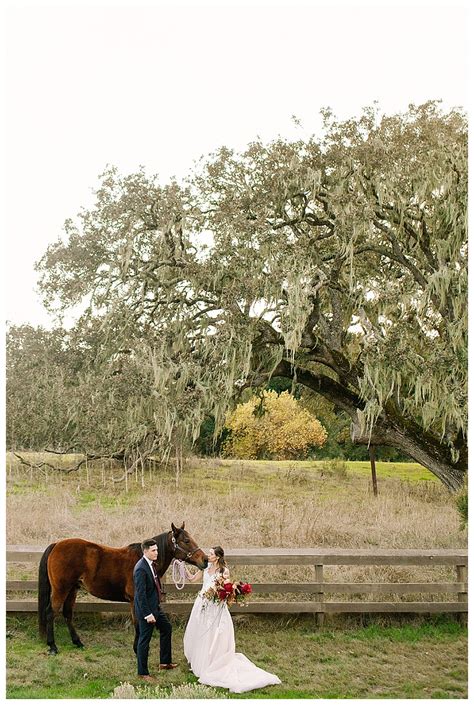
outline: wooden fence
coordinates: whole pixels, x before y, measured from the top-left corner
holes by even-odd
[[[301,565],[314,567],[314,582],[274,583],[253,583],[253,595],[290,594],[304,595],[312,598],[304,601],[262,601],[258,599],[251,600],[246,607],[232,606],[232,611],[236,613],[312,613],[317,615],[318,623],[322,623],[325,613],[460,613],[464,619],[468,609],[467,600],[467,575],[468,555],[465,549],[402,550],[328,549],[296,549],[267,548],[263,549],[227,549],[226,557],[230,566],[278,565],[285,566]],[[324,570],[326,566],[350,566],[447,566],[453,568],[453,581],[448,582],[402,583],[395,582],[367,583],[329,582],[325,580]],[[374,601],[335,601],[326,599],[336,594],[369,595],[406,595],[410,594],[453,595],[453,601]],[[37,580],[7,580],[6,612],[35,612],[37,608],[37,599],[8,599],[8,592],[36,592]],[[174,598],[181,593],[197,593],[201,586],[188,583],[182,591],[178,591],[168,576],[165,585],[169,598],[166,604],[166,611],[172,614],[188,615],[193,603]],[[7,549],[7,562],[21,564],[38,563],[45,548],[11,545]],[[129,611],[129,604],[91,599],[77,602],[76,609],[80,612],[112,612],[125,613]]]

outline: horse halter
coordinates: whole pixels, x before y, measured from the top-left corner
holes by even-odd
[[[197,551],[202,550],[198,547],[193,551],[191,551],[187,553],[186,552],[177,542],[174,535],[172,535],[171,538],[172,543],[173,547],[173,556],[176,557],[176,554],[177,550],[181,550],[185,555],[185,559],[188,559],[192,557]]]

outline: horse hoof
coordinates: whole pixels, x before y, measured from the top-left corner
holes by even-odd
[[[58,649],[55,647],[50,647],[50,649],[48,651],[48,655],[50,656],[54,656],[58,654]]]
[[[84,644],[83,643],[79,641],[80,642],[74,642],[74,645],[78,648],[85,648]]]

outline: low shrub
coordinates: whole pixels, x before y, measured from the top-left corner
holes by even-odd
[[[337,459],[332,459],[327,463],[327,467],[332,475],[336,478],[340,480],[344,480],[348,479],[348,467],[347,463],[343,460]]]

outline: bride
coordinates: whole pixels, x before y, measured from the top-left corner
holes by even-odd
[[[232,618],[226,603],[214,603],[203,597],[203,593],[212,585],[217,576],[221,575],[227,580],[230,576],[224,557],[224,551],[219,545],[210,550],[208,557],[208,568],[193,575],[186,567],[187,578],[194,583],[203,575],[203,586],[194,603],[184,636],[184,652],[192,670],[202,684],[229,689],[231,692],[240,693],[267,686],[282,683],[278,677],[256,666],[243,654],[235,652],[234,630]]]

